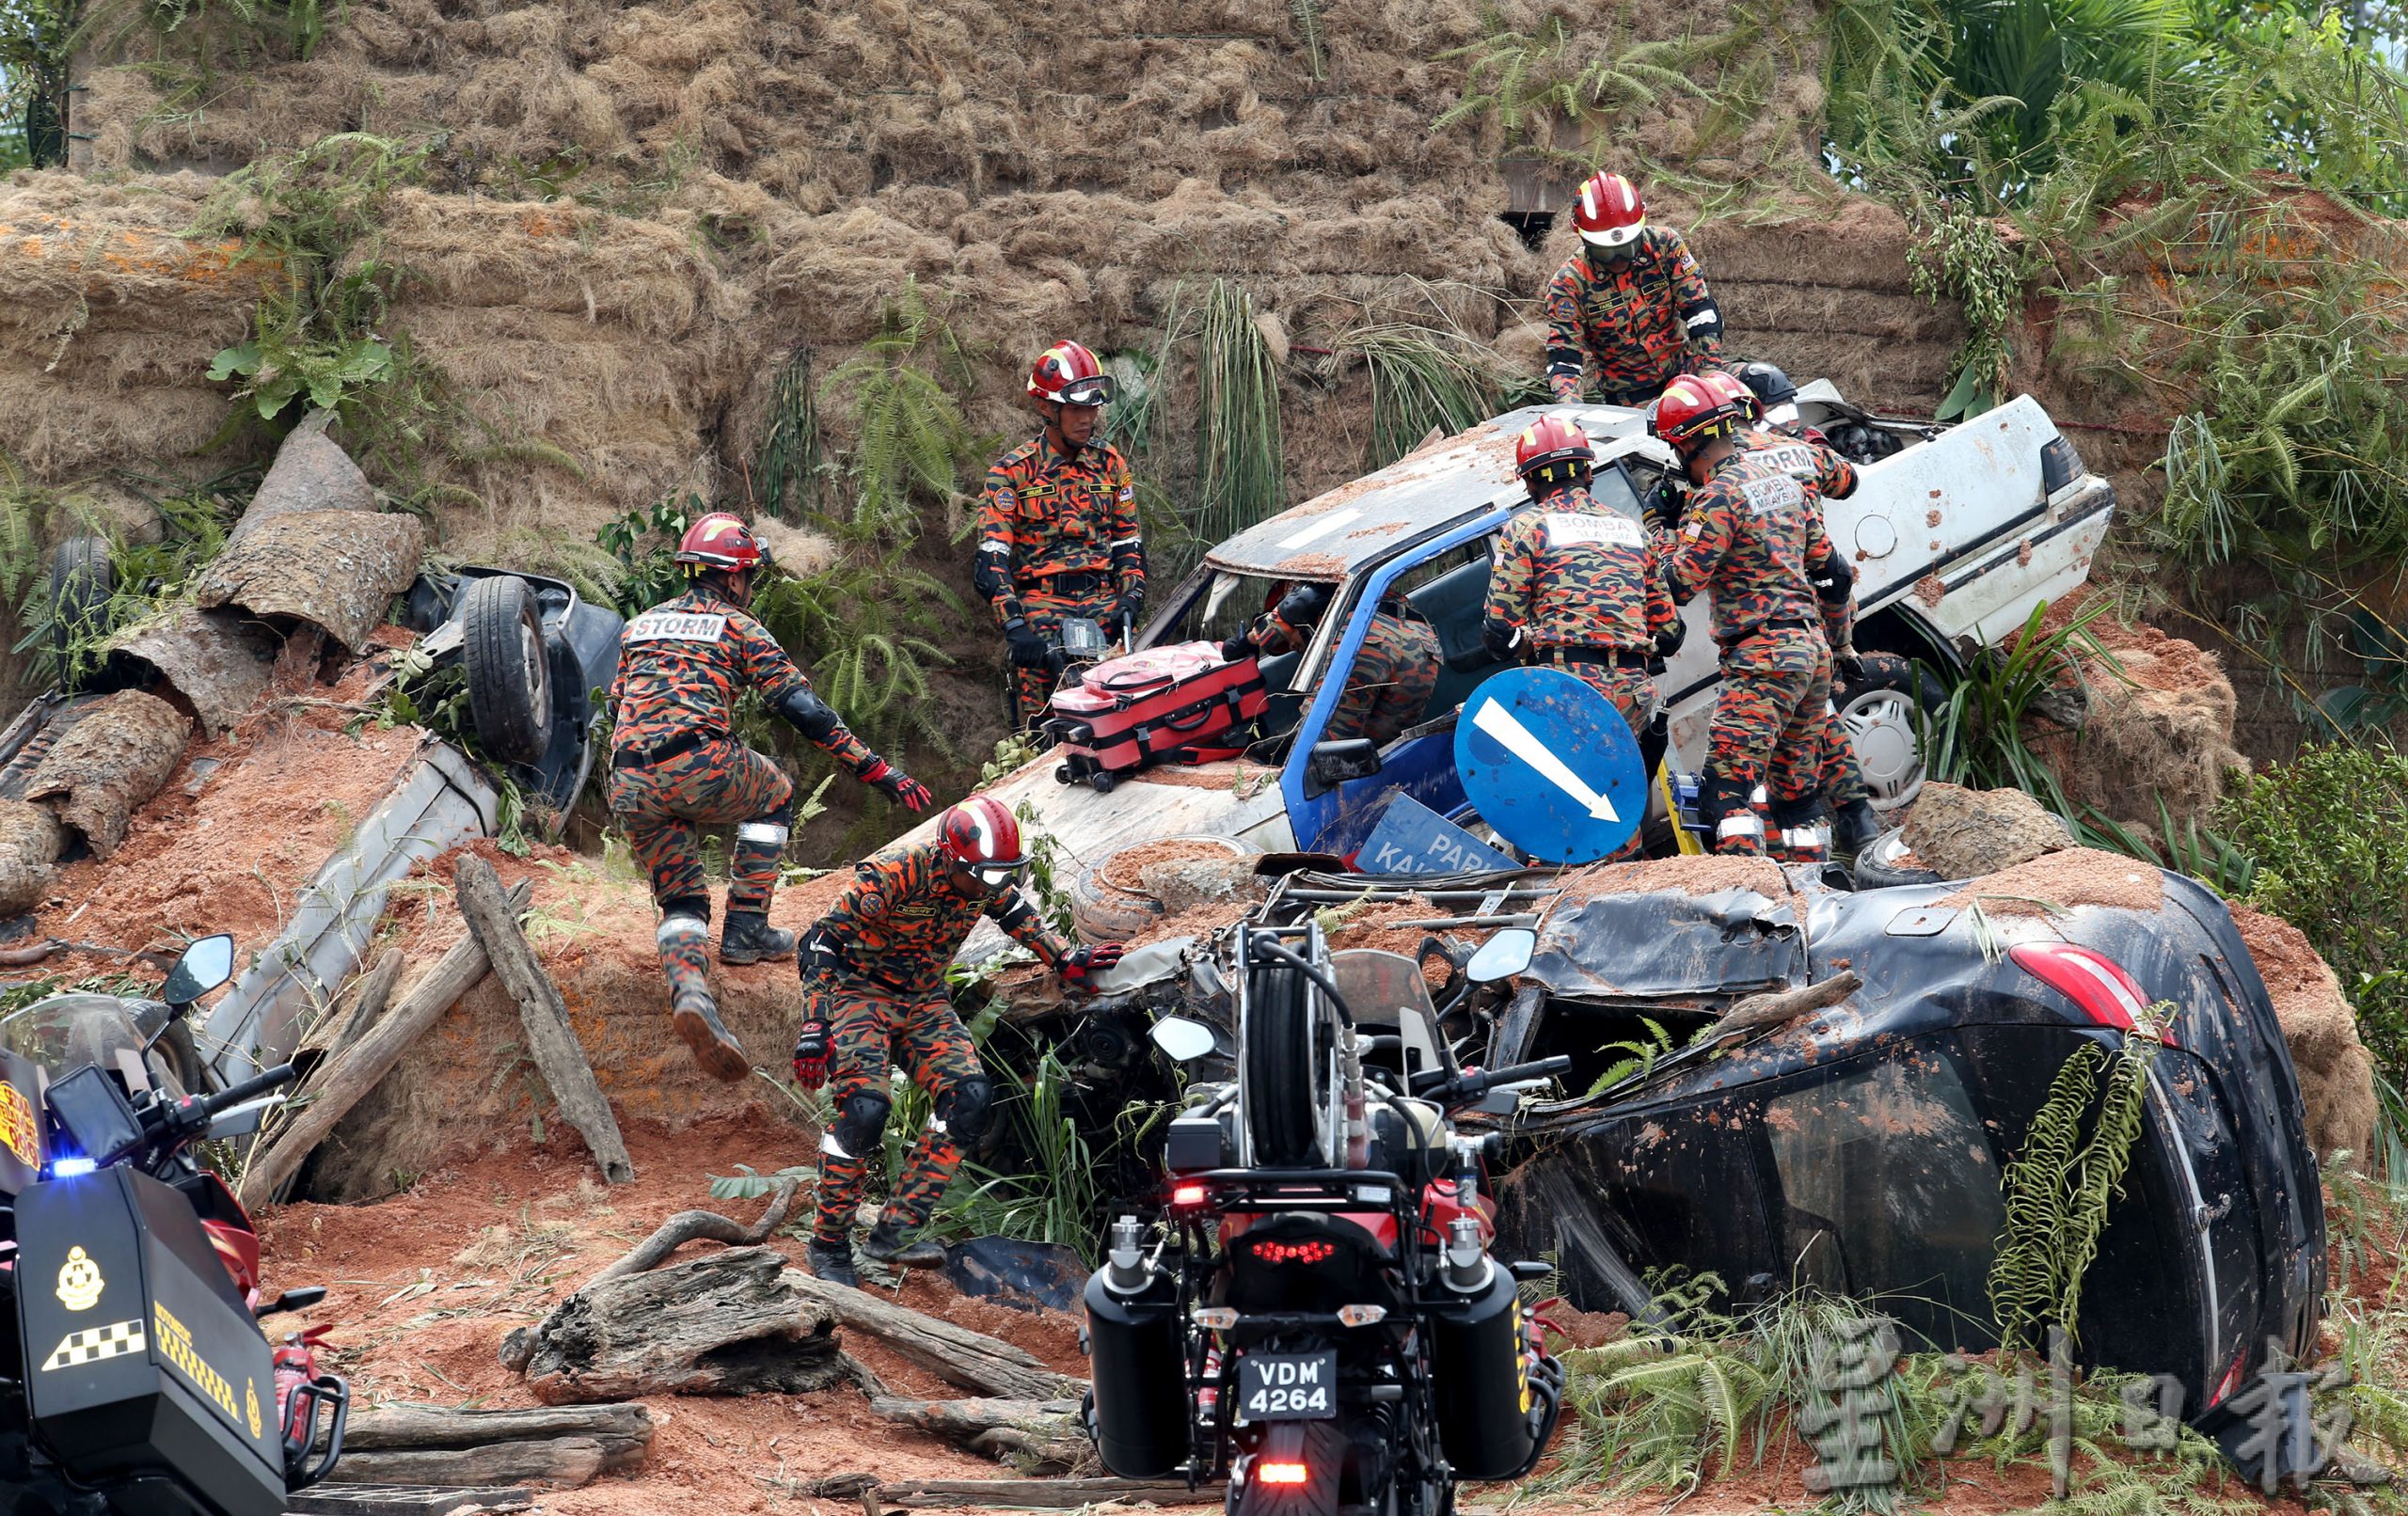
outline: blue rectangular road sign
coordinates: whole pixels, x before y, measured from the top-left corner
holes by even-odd
[[[1368,875],[1402,875],[1517,868],[1522,865],[1400,790],[1392,795],[1377,825],[1355,856],[1355,869]]]

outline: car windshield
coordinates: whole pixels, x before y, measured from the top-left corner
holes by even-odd
[[[71,992],[49,997],[0,1019],[0,1047],[40,1065],[55,1077],[89,1063],[120,1071],[127,1062],[118,1054],[130,1054],[133,1066],[141,1068],[143,1052],[149,1039],[164,1022],[166,1008],[154,1003],[131,1001],[100,993]]]

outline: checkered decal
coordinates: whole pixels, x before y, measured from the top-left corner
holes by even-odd
[[[135,1319],[69,1334],[40,1365],[44,1372],[147,1350],[147,1339],[142,1320]]]

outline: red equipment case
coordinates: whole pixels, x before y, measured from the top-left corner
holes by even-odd
[[[1197,763],[1238,756],[1244,749],[1244,727],[1265,712],[1269,699],[1257,660],[1227,661],[1212,641],[1197,641],[1160,646],[1100,663],[1085,671],[1079,683],[1052,696],[1043,730],[1064,756],[1055,777],[1063,783],[1085,782],[1100,792],[1108,792],[1118,776],[1162,761]]]

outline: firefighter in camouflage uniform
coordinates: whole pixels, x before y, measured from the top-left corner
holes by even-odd
[[[1481,624],[1482,643],[1497,659],[1560,667],[1605,695],[1629,724],[1635,740],[1643,740],[1653,716],[1655,670],[1680,646],[1686,632],[1662,579],[1656,553],[1641,524],[1594,501],[1588,488],[1595,453],[1583,430],[1550,415],[1535,421],[1517,438],[1515,466],[1529,491],[1530,504],[1509,520],[1499,535]],[[1640,846],[1636,834],[1616,857],[1635,856]]]
[[[973,583],[991,606],[1006,640],[1017,722],[1031,730],[1040,721],[1067,661],[1060,646],[1062,620],[1072,616],[1095,619],[1111,636],[1136,625],[1144,609],[1145,558],[1131,472],[1117,449],[1094,437],[1102,407],[1113,398],[1113,382],[1085,346],[1068,340],[1046,351],[1033,367],[1025,387],[1043,424],[1039,435],[1002,455],[990,470],[980,507]]]
[[[1379,605],[1351,670],[1337,708],[1323,731],[1323,740],[1367,739],[1381,749],[1421,719],[1436,686],[1441,650],[1435,633],[1401,596],[1388,596]],[[1300,581],[1284,588],[1277,600],[1244,631],[1222,643],[1222,655],[1232,660],[1303,650],[1333,599],[1334,586]]]
[[[946,995],[943,971],[980,916],[989,917],[1074,987],[1120,959],[1120,943],[1068,948],[1046,931],[1033,904],[1015,887],[1029,864],[1017,819],[1000,800],[980,794],[944,812],[932,841],[896,845],[856,865],[856,877],[827,914],[805,932],[797,956],[803,992],[803,1018],[793,1056],[794,1075],[806,1090],[829,1086],[833,1117],[822,1134],[816,1220],[806,1255],[814,1274],[834,1283],[857,1284],[849,1238],[891,1109],[889,1064],[893,1058],[932,1098],[933,1116],[910,1151],[882,1214],[861,1244],[863,1255],[899,1268],[937,1267],[945,1260],[943,1248],[921,1233],[962,1158],[962,1146],[982,1137],[993,1111],[994,1088]]]
[[[721,961],[739,965],[793,952],[792,934],[768,926],[766,916],[789,829],[792,782],[775,763],[735,739],[730,726],[735,701],[746,687],[864,782],[915,813],[931,802],[927,788],[868,750],[818,697],[769,632],[745,610],[764,554],[750,529],[735,515],[713,512],[690,525],[673,557],[692,580],[688,592],[633,618],[623,632],[619,673],[610,695],[614,716],[609,805],[647,873],[661,914],[656,943],[671,988],[673,1026],[708,1073],[734,1082],[749,1076],[750,1061],[720,1019],[705,971],[710,899],[699,847],[700,826],[736,823]]]
[[[1584,246],[1556,273],[1544,292],[1548,383],[1557,401],[1580,401],[1585,369],[1593,366],[1597,396],[1606,403],[1640,406],[1650,403],[1671,379],[1710,368],[1720,353],[1722,316],[1679,231],[1648,225],[1637,189],[1624,176],[1600,172],[1583,185],[1574,206],[1574,220]]]
[[[1722,669],[1698,811],[1719,852],[1760,855],[1766,850],[1766,822],[1755,807],[1768,781],[1773,822],[1782,829],[1809,832],[1818,813],[1822,715],[1829,702],[1830,653],[1822,627],[1823,604],[1852,592],[1852,572],[1823,532],[1817,488],[1756,452],[1742,451],[1734,437],[1746,414],[1740,403],[1696,378],[1671,383],[1649,414],[1650,433],[1674,448],[1694,485],[1668,550],[1671,592],[1677,602],[1708,592]]]

